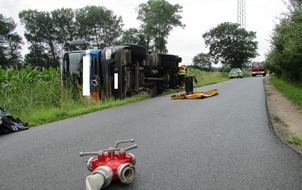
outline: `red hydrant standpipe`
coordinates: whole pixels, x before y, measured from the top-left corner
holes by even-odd
[[[97,155],[97,157],[91,157],[87,162],[87,167],[89,171],[92,171],[92,175],[87,176],[86,181],[86,190],[99,190],[106,187],[110,184],[112,180],[116,181],[118,180],[125,184],[128,184],[132,182],[135,176],[135,169],[134,165],[136,164],[136,160],[133,154],[126,152],[137,147],[136,143],[132,146],[125,148],[118,148],[118,145],[124,143],[134,142],[134,138],[130,140],[117,141],[114,147],[112,147],[94,152],[80,152],[80,156]]]

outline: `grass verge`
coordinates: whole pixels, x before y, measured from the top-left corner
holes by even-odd
[[[281,79],[277,78],[273,76],[271,76],[269,81],[286,97],[291,101],[300,109],[302,109],[302,87],[285,81]]]
[[[56,121],[74,117],[77,116],[82,115],[93,112],[98,111],[105,109],[123,105],[144,100],[148,98],[148,96],[141,94],[121,100],[107,100],[99,102],[93,101],[86,102],[84,106],[82,103],[76,103],[72,106],[67,108],[65,107],[60,107],[62,108],[56,107],[43,107],[36,109],[28,110],[28,113],[22,112],[20,118],[24,118],[21,120],[28,121],[30,125],[30,127],[34,127],[40,125]]]

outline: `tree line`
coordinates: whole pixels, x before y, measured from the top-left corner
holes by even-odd
[[[163,53],[167,53],[167,38],[174,27],[179,27],[184,28],[185,26],[181,21],[182,6],[178,4],[171,4],[165,0],[150,0],[139,5],[137,11],[137,19],[140,23],[138,28],[123,29],[124,25],[122,17],[114,14],[114,12],[102,6],[88,6],[78,9],[63,8],[54,10],[49,12],[33,10],[24,10],[19,13],[20,20],[25,29],[24,35],[28,45],[29,53],[25,55],[24,61],[21,56],[21,50],[24,40],[20,35],[15,32],[16,24],[12,18],[7,18],[0,14],[0,66],[29,65],[47,67],[55,67],[59,65],[60,55],[65,51],[69,51],[69,44],[72,40],[79,39],[84,39],[87,43],[89,47],[96,47],[101,48],[118,44],[131,43],[145,46],[151,50]],[[278,76],[290,81],[302,82],[302,47],[301,43],[302,39],[302,0],[284,0],[288,7],[289,13],[284,14],[280,19],[280,23],[275,26],[271,41],[271,49],[266,56],[266,67]],[[256,32],[246,30],[235,23],[226,22],[218,25],[202,35],[209,50],[208,52],[202,52],[193,57],[192,61],[194,65],[205,70],[211,70],[212,64],[219,63],[226,66],[242,68],[250,64],[251,60],[257,56],[258,43],[256,40]]]
[[[283,15],[280,19],[280,23],[275,26],[272,37],[271,42],[271,49],[267,56],[265,63],[266,63],[267,68],[271,70],[275,75],[284,79],[291,82],[297,83],[302,85],[302,22],[302,0],[291,0],[286,4],[288,5],[289,13]]]
[[[0,13],[0,22],[1,26],[0,33],[0,66],[4,67],[18,65],[31,65],[45,67],[54,67],[59,66],[60,56],[63,52],[69,50],[69,43],[74,40],[79,39],[85,40],[88,46],[102,48],[118,44],[127,43],[133,43],[147,47],[148,49],[164,53],[168,52],[166,45],[168,36],[174,27],[180,27],[184,28],[185,26],[181,21],[182,6],[178,4],[171,4],[167,1],[163,0],[149,0],[147,3],[143,3],[138,6],[138,13],[137,20],[140,21],[140,28],[135,28],[123,29],[124,25],[122,17],[114,14],[114,12],[102,6],[88,6],[77,9],[65,8],[57,9],[52,11],[24,10],[19,13],[19,18],[21,23],[25,29],[24,36],[27,42],[29,53],[26,54],[23,61],[21,54],[22,46],[25,42],[20,35],[15,32],[16,26],[16,22],[11,18],[7,18]]]
[[[126,43],[131,43],[145,46],[147,49],[163,53],[168,53],[166,45],[168,36],[174,27],[179,27],[184,28],[185,26],[181,21],[182,6],[178,4],[171,4],[164,0],[150,0],[145,3],[138,5],[137,19],[140,23],[139,28],[131,28],[124,30],[122,17],[114,14],[113,11],[101,6],[88,6],[78,9],[63,8],[54,10],[50,12],[33,10],[24,10],[19,13],[20,20],[25,29],[24,35],[28,45],[29,53],[25,55],[24,61],[22,61],[20,51],[23,43],[22,39],[18,34],[14,32],[16,25],[14,21],[10,18],[6,18],[1,15],[0,22],[6,26],[7,30],[0,34],[6,41],[0,44],[1,52],[0,66],[22,65],[31,65],[45,67],[55,67],[59,65],[60,60],[60,56],[64,51],[68,51],[70,42],[77,39],[84,39],[90,48],[95,47],[102,49],[103,47]],[[256,56],[257,45],[255,32],[249,32],[241,28],[235,23],[226,22],[219,25],[203,35],[206,46],[210,48],[208,53],[200,53],[193,58],[193,64],[198,67],[205,70],[211,70],[212,63],[220,63],[234,67],[241,67],[252,58]],[[14,35],[15,38],[9,37]],[[15,46],[8,46],[10,44]]]

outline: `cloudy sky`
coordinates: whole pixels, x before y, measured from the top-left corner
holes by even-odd
[[[178,55],[183,58],[183,64],[189,65],[192,64],[192,58],[199,53],[209,53],[204,43],[203,34],[219,24],[225,22],[237,22],[237,0],[167,0],[172,4],[179,4],[183,6],[182,21],[186,26],[184,29],[180,28],[175,28],[171,33],[169,37],[167,46],[170,54]],[[136,20],[137,14],[137,8],[139,4],[148,2],[145,0],[89,0],[91,1],[83,0],[0,0],[0,13],[7,17],[12,17],[18,24],[17,31],[22,35],[24,30],[19,22],[18,13],[23,10],[36,9],[39,11],[51,11],[60,8],[81,8],[88,5],[92,5],[103,6],[113,11],[115,15],[122,16],[125,25],[124,30],[133,27],[138,27],[140,23]],[[288,12],[282,0],[246,0],[246,30],[257,32],[258,50],[259,56],[253,61],[264,61],[265,55],[270,49],[270,37],[274,27],[282,13]],[[23,54],[27,52],[27,47],[24,46]]]

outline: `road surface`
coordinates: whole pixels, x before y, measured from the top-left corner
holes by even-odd
[[[90,157],[79,157],[79,151],[93,151],[113,146],[117,140],[134,138],[139,148],[130,151],[137,157],[136,169],[137,173],[135,179],[129,186],[118,183],[112,183],[107,189],[155,190],[164,189],[168,190],[197,189],[205,190],[246,189],[288,189],[295,190],[302,189],[302,157],[280,141],[271,129],[267,115],[263,77],[252,78],[234,79],[227,82],[199,88],[195,91],[205,91],[217,88],[220,94],[211,98],[194,100],[170,100],[170,95],[158,97],[73,118],[60,121],[37,127],[21,132],[0,136],[0,189],[7,190],[57,190],[66,189],[80,190],[85,189],[85,177],[90,174],[86,167],[85,161]]]

